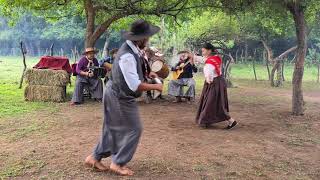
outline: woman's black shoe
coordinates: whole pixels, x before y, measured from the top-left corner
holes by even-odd
[[[238,124],[237,121],[235,121],[230,125],[228,125],[225,129],[229,130],[233,128]]]

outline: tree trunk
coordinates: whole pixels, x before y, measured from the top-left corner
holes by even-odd
[[[85,48],[92,47],[94,47],[95,42],[94,41],[92,37],[93,33],[94,33],[95,23],[95,11],[93,5],[92,0],[85,0],[84,3],[85,10],[86,16],[86,33],[85,44]]]
[[[265,64],[267,69],[268,77],[269,82],[271,78],[270,77],[270,73],[269,62],[266,56],[268,56],[266,54],[266,50],[264,50],[263,53],[263,59],[265,62]]]
[[[235,57],[236,55],[235,59],[235,63],[239,62],[238,61],[238,55],[239,49],[237,48],[236,53]]]
[[[295,68],[294,70],[292,83],[293,85],[292,106],[292,113],[297,116],[299,115],[303,115],[304,113],[304,103],[302,86],[302,82],[304,71],[304,64],[307,48],[307,33],[306,29],[307,29],[305,20],[304,9],[302,6],[301,2],[297,1],[299,2],[293,2],[288,4],[288,8],[293,16],[295,24],[296,29],[297,43],[298,41],[297,55],[295,63]]]
[[[282,79],[283,75],[282,73],[283,71],[282,67],[283,61],[279,61],[277,67],[276,66],[277,72],[277,77],[275,86],[277,87],[281,87],[283,84],[283,77]]]
[[[50,56],[53,56],[54,52],[53,54],[54,43],[52,43],[52,45],[50,47]]]
[[[244,51],[245,50],[241,49],[241,58],[240,56],[241,60],[241,63],[243,63],[243,57]]]
[[[255,65],[256,53],[256,48],[254,51],[253,60],[252,58],[253,69],[255,80],[256,82],[257,80],[257,78]]]
[[[246,63],[248,60],[248,45],[246,41],[245,48],[245,58],[244,59]]]
[[[279,62],[278,61],[276,62],[275,63],[271,71],[270,80],[271,80],[270,84],[271,82],[271,87],[278,87],[277,84],[277,82],[275,80],[275,73],[278,71],[279,67],[278,69],[279,65]]]
[[[103,48],[103,52],[102,56],[103,58],[109,55],[109,35],[110,34],[106,33],[106,37],[104,47]]]
[[[37,54],[40,58],[41,54],[41,44],[40,39],[37,44],[38,54]]]
[[[294,51],[297,49],[297,46],[291,48],[282,53],[282,54],[275,58],[273,58],[273,53],[270,47],[269,48],[266,42],[262,40],[263,45],[265,49],[267,52],[267,58],[269,62],[273,62],[274,65],[270,75],[271,85],[273,87],[278,87],[282,85],[283,84],[282,71],[282,67],[281,63],[285,57],[287,57],[289,53],[293,52]],[[275,74],[277,71],[277,82],[275,82]]]
[[[282,80],[285,81],[284,72],[285,65],[285,61],[282,61]]]
[[[264,52],[265,56],[264,56],[266,60],[266,66],[267,68],[269,81],[271,81],[271,86],[274,87],[274,81],[273,83],[274,77],[274,72],[272,72],[270,73],[269,63],[272,61],[273,57],[273,53],[270,47],[268,46],[266,41],[262,40],[260,41],[262,42],[265,49]],[[274,69],[271,70],[274,71]]]
[[[231,80],[231,65],[234,61],[234,59],[231,54],[230,52],[228,55],[227,55],[229,59],[227,63],[226,64],[225,69],[224,76],[226,80],[227,86],[229,88],[233,87],[233,84]]]

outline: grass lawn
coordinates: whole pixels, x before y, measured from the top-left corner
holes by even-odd
[[[18,90],[21,75],[23,68],[22,58],[16,57],[0,57],[0,114],[0,118],[9,117],[27,113],[32,111],[41,109],[45,108],[54,107],[55,105],[54,103],[38,102],[26,102],[24,99],[24,88]],[[34,66],[38,62],[38,58],[32,57],[27,57],[26,60],[28,68]]]
[[[254,79],[254,75],[252,65],[250,64],[236,64],[232,66],[232,77],[236,79],[247,79],[251,80]],[[317,80],[317,67],[315,66],[305,66],[305,68],[303,80],[305,82],[316,82]],[[260,80],[268,80],[268,74],[266,66],[261,65],[257,64],[259,65],[256,65],[256,69],[257,79]],[[293,72],[294,68],[294,64],[286,64],[284,70],[284,76],[286,81],[291,81],[292,79]],[[270,72],[272,68],[270,65]]]

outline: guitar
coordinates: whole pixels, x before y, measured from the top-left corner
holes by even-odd
[[[178,69],[177,70],[172,72],[172,80],[177,80],[179,77],[184,71],[184,67],[188,65],[190,62],[191,61],[189,61],[185,63],[181,63],[178,67],[180,68]]]

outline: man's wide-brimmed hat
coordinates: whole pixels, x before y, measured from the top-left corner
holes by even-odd
[[[86,55],[87,53],[94,52],[95,54],[99,52],[100,51],[92,47],[88,47],[90,48],[86,48],[84,52],[83,51],[82,55]]]
[[[130,31],[125,31],[122,33],[122,37],[127,40],[138,41],[152,36],[160,31],[160,27],[151,25],[147,21],[143,20],[136,20],[131,26],[131,27]]]

